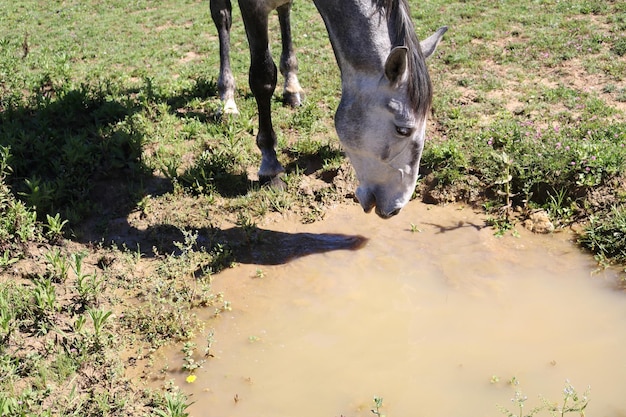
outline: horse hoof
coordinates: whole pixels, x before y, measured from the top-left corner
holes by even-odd
[[[282,175],[278,175],[274,176],[259,176],[259,183],[264,186],[268,186],[272,189],[278,191],[287,191],[287,186],[286,182],[282,179]]]
[[[239,115],[239,111],[234,99],[231,98],[224,101],[223,109],[222,110],[223,114],[230,115]]]
[[[283,95],[283,103],[292,107],[297,107],[301,106],[303,101],[300,92],[292,93],[285,92]]]

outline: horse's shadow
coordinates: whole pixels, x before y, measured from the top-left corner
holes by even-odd
[[[222,123],[213,108],[201,109],[194,103],[215,98],[217,94],[216,81],[199,79],[193,86],[170,95],[164,93],[148,79],[139,87],[120,92],[107,83],[73,88],[54,86],[43,79],[32,101],[15,103],[2,109],[0,116],[0,145],[10,148],[12,173],[4,179],[16,194],[37,210],[39,220],[60,213],[62,218],[68,219],[74,240],[84,243],[97,242],[140,250],[143,256],[177,252],[176,242],[184,242],[185,236],[179,228],[166,224],[154,225],[143,231],[132,226],[127,219],[148,196],[154,197],[170,193],[174,187],[168,176],[158,175],[142,159],[148,133],[137,126],[137,115],[147,107],[165,104],[171,113],[182,118],[193,118],[203,123]],[[209,251],[227,247],[229,261],[243,263],[280,264],[299,257],[328,251],[359,248],[367,241],[363,237],[326,234],[286,233],[260,229],[235,227],[225,230],[210,228],[199,230],[197,248]],[[199,174],[211,176],[216,191],[226,198],[242,195],[259,185],[209,158],[200,173],[190,170],[182,174],[192,180]]]
[[[192,103],[217,97],[217,86],[213,79],[198,79],[188,88],[169,94],[164,92],[148,78],[139,86],[120,91],[113,83],[106,80],[96,84],[86,84],[76,87],[57,85],[44,77],[29,93],[30,98],[0,103],[0,145],[9,149],[11,172],[4,179],[14,193],[37,210],[39,218],[59,213],[73,224],[98,213],[101,204],[114,205],[118,208],[132,208],[148,194],[155,195],[171,191],[171,181],[155,175],[152,168],[143,159],[143,152],[151,132],[142,125],[141,118],[135,115],[155,107],[165,108],[180,117],[197,119],[200,123],[219,124],[220,118],[211,106],[202,107]],[[246,192],[249,185],[239,173],[229,172],[226,168],[210,160],[201,168],[214,179],[216,190],[232,197]],[[105,195],[101,192],[103,188],[110,188]],[[168,167],[164,166],[156,170],[167,171]],[[187,177],[197,174],[191,171]],[[114,192],[106,202],[110,191]]]
[[[151,226],[143,231],[128,225],[124,219],[120,219],[120,226],[106,237],[108,244],[139,252],[142,257],[167,256],[181,256],[184,251],[192,250],[205,252],[213,258],[210,266],[213,271],[218,271],[233,264],[280,265],[305,256],[341,250],[359,250],[367,244],[368,239],[360,235],[351,235],[331,233],[284,232],[252,227],[237,226],[225,229],[212,227],[195,230],[183,230],[172,225],[160,224]]]

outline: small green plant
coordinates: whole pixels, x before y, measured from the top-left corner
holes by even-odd
[[[546,408],[550,413],[552,417],[563,417],[567,414],[571,413],[575,413],[582,417],[584,417],[586,408],[587,408],[589,401],[590,387],[581,395],[577,392],[568,379],[563,390],[563,399],[562,403],[552,403],[544,399],[544,403]]]
[[[70,255],[71,264],[71,268],[72,268],[77,277],[83,276],[84,275],[83,270],[83,261],[87,254],[86,252],[78,252],[80,253],[75,253]]]
[[[58,213],[53,217],[46,213],[46,218],[47,222],[46,226],[48,230],[47,229],[46,235],[51,241],[55,241],[62,238],[63,234],[62,229],[68,222],[67,220],[61,220],[60,214]]]
[[[237,215],[237,220],[236,222],[237,226],[241,228],[245,235],[246,241],[249,244],[254,243],[258,243],[259,240],[258,229],[257,225],[249,214],[245,212],[241,211]]]
[[[34,304],[41,317],[48,317],[58,311],[59,306],[57,303],[57,297],[54,285],[49,278],[41,277],[34,282],[34,287],[32,291],[34,299]]]
[[[381,412],[381,408],[383,407],[383,398],[381,397],[375,396],[373,400],[374,404],[374,408],[370,410],[372,413],[378,417],[386,417],[384,416],[386,415]]]
[[[277,187],[265,187],[260,190],[260,195],[261,195],[265,205],[271,210],[278,213],[285,213],[289,211],[294,203],[294,197],[284,190]],[[288,176],[286,179],[287,183],[289,182]]]
[[[549,214],[551,218],[556,219],[560,219],[564,222],[568,224],[573,215],[572,203],[569,201],[570,199],[566,190],[563,188],[558,191],[555,190],[554,194],[552,193],[548,193],[549,199],[547,203],[547,209]]]
[[[626,54],[626,37],[621,36],[617,41],[616,41],[611,49],[612,52],[621,57],[625,56]]]
[[[16,398],[2,396],[0,399],[0,416],[5,417],[5,416],[18,415],[19,410],[18,401]]]
[[[149,194],[145,196],[141,198],[141,199],[137,204],[137,208],[144,217],[148,214],[152,196]]]
[[[97,302],[100,293],[105,279],[99,278],[95,272],[91,274],[86,274],[82,275],[77,278],[77,286],[76,286],[80,299],[83,304],[88,304],[93,302]]]
[[[0,298],[0,345],[6,343],[11,335],[13,331],[15,320],[14,316],[9,309],[9,306],[4,298]]]
[[[183,364],[182,369],[190,373],[192,373],[199,368],[201,368],[205,361],[205,360],[196,361],[193,356],[196,348],[197,347],[195,343],[189,341],[184,343],[182,350],[184,356],[183,359]]]
[[[80,334],[82,331],[86,322],[86,316],[84,315],[79,315],[74,322],[72,326],[75,333]]]
[[[427,170],[432,171],[438,182],[442,185],[446,185],[453,184],[463,176],[463,172],[467,169],[468,162],[464,151],[458,143],[451,141],[446,141],[441,143],[433,143],[426,147],[424,151],[422,164]]]
[[[70,265],[67,259],[61,252],[57,247],[44,255],[47,262],[48,276],[56,282],[64,283],[67,280],[70,267]]]
[[[580,396],[568,379],[565,383],[565,387],[563,391],[563,400],[560,402],[552,402],[540,396],[542,404],[529,410],[525,408],[528,398],[519,388],[519,380],[514,376],[508,383],[515,388],[515,393],[511,401],[514,405],[512,410],[497,404],[497,408],[508,417],[531,417],[546,411],[553,417],[563,417],[571,413],[584,417],[586,408],[589,402],[589,388]]]
[[[626,207],[613,206],[608,216],[602,217],[592,217],[589,224],[579,238],[579,242],[585,247],[596,253],[604,263],[619,262],[623,263],[626,262]]]
[[[187,408],[192,404],[187,402],[187,398],[182,394],[178,393],[174,394],[170,393],[166,393],[165,400],[164,409],[156,409],[154,410],[159,417],[188,417],[190,413],[186,412]]]
[[[498,161],[498,164],[501,168],[501,173],[494,183],[494,184],[503,187],[496,193],[504,198],[504,206],[499,209],[504,212],[505,220],[509,222],[512,208],[512,203],[511,198],[517,195],[512,193],[511,184],[513,177],[512,172],[513,160],[506,152],[502,151],[493,154],[494,158]]]
[[[76,287],[81,303],[86,305],[92,302],[97,302],[99,295],[102,291],[104,283],[104,278],[100,278],[96,272],[88,273],[84,273],[82,263],[86,253],[81,253],[70,255],[73,262],[72,267],[76,276]]]
[[[47,182],[43,181],[36,176],[31,179],[27,178],[23,181],[27,188],[27,191],[18,193],[21,197],[25,198],[29,205],[37,210],[42,210],[44,211],[50,208],[50,204],[53,199],[54,192],[51,185]]]
[[[512,231],[513,234],[516,235],[514,224],[510,220],[503,216],[501,217],[490,217],[486,220],[486,224],[491,227],[495,229],[494,235],[497,237],[501,237],[505,235],[508,231]]]
[[[166,178],[173,180],[177,180],[178,174],[178,169],[180,165],[180,161],[176,158],[171,158],[166,160],[159,158],[160,170]]]
[[[23,255],[24,250],[23,245],[29,241],[38,239],[41,235],[41,226],[36,221],[37,215],[33,208],[28,207],[22,202],[16,199],[8,184],[9,177],[13,170],[9,163],[11,155],[9,147],[0,145],[0,247],[1,251],[0,260],[0,268],[4,268],[18,261]]]
[[[135,250],[131,250],[124,245],[124,249],[129,253],[130,257],[135,264],[137,264],[141,259],[143,255],[142,251],[141,250],[141,246],[139,242],[137,242]]]
[[[207,333],[206,340],[206,346],[204,350],[204,356],[205,358],[209,357],[213,357],[213,355],[211,351],[212,347],[213,344],[215,340],[214,336],[214,332],[215,331],[211,330]]]
[[[13,257],[9,250],[5,250],[0,256],[0,268],[5,268],[19,261],[19,258],[15,257]]]
[[[99,342],[106,323],[112,315],[112,311],[106,311],[98,309],[88,309],[87,312],[88,315],[91,319],[93,324],[94,330],[94,335]]]
[[[527,396],[523,394],[521,390],[516,389],[514,396],[511,400],[514,410],[512,411],[504,407],[499,407],[501,412],[508,417],[531,417],[535,415],[542,410],[543,407],[536,407],[526,412],[524,407],[528,398]]]
[[[180,257],[188,257],[193,251],[195,246],[196,246],[199,233],[198,231],[186,230],[182,230],[184,241],[182,242],[174,242],[174,245],[179,249],[181,253]]]
[[[233,253],[231,249],[225,244],[218,243],[212,248],[211,253],[212,257],[211,266],[211,271],[215,273],[229,267],[233,264]]]

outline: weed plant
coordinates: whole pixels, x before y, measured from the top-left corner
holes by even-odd
[[[22,202],[17,199],[6,182],[6,177],[13,169],[9,166],[10,154],[10,149],[0,145],[0,269],[3,269],[16,262],[23,256],[25,245],[30,242],[34,242],[40,239],[43,231],[41,225],[37,223],[35,211]]]
[[[374,404],[374,408],[370,410],[376,417],[385,417],[381,410],[383,406],[383,398],[378,396],[375,396],[373,400]]]
[[[608,217],[601,218],[593,217],[579,240],[582,245],[597,254],[598,259],[603,263],[612,262],[618,262],[626,265],[626,208],[622,207],[613,207]]]
[[[544,415],[548,414],[553,417],[563,417],[567,415],[575,415],[584,417],[586,409],[589,403],[590,387],[584,393],[580,394],[569,381],[566,381],[563,391],[562,401],[552,401],[540,396],[541,405],[529,409],[527,404],[528,398],[519,387],[519,382],[514,376],[509,382],[515,389],[514,395],[511,399],[513,406],[512,410],[498,404],[498,408],[506,417],[532,417],[536,415]]]
[[[159,413],[182,413],[188,404],[184,396],[169,391],[161,393],[132,385],[122,372],[121,351],[130,342],[131,351],[142,351],[146,345],[148,352],[169,341],[189,340],[201,326],[193,311],[199,307],[214,307],[216,315],[230,305],[211,291],[209,275],[195,279],[194,273],[208,255],[195,249],[196,234],[188,233],[185,241],[179,244],[180,254],[167,256],[166,268],[158,273],[158,278],[133,276],[118,269],[99,271],[86,261],[90,254],[83,252],[66,254],[56,247],[42,256],[48,266],[42,274],[24,279],[0,281],[0,367],[3,377],[0,383],[0,416],[78,415],[85,416],[108,415],[143,415],[147,409]],[[136,288],[156,288],[134,294],[142,303],[124,301],[122,306],[112,305],[114,295],[107,288],[123,289],[116,281],[135,279]],[[191,358],[195,345],[189,345],[189,369],[201,366],[204,359],[194,362]],[[127,258],[130,269],[141,259],[129,252]],[[212,333],[208,333],[205,358],[210,357]],[[89,389],[80,388],[88,383]]]

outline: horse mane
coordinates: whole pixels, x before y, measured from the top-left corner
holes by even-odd
[[[392,47],[401,46],[406,46],[409,50],[407,63],[409,72],[408,89],[411,103],[421,117],[425,117],[429,110],[432,102],[432,86],[426,64],[426,60],[424,56],[412,22],[409,7],[407,0],[372,0],[379,11],[384,12],[390,27],[390,34],[392,37]]]

